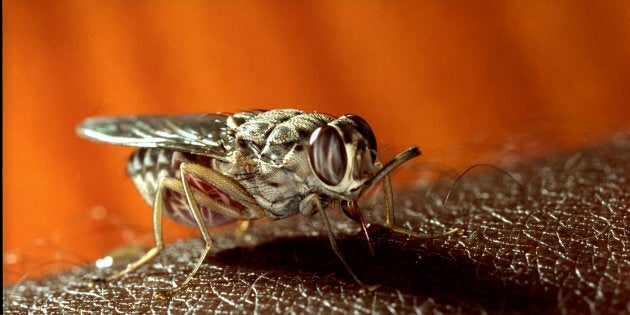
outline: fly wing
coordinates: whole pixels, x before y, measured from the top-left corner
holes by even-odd
[[[103,117],[88,118],[78,125],[76,130],[78,135],[93,141],[126,146],[165,149],[209,156],[219,159],[224,159],[229,145],[226,127],[227,116],[220,114],[189,114],[175,116],[159,115],[137,116]]]

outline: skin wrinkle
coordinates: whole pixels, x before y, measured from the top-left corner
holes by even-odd
[[[395,197],[397,221],[416,230],[432,232],[454,227],[464,228],[466,235],[444,239],[418,240],[390,232],[378,224],[385,220],[380,198],[370,198],[361,205],[368,222],[373,223],[368,229],[374,241],[376,256],[371,257],[357,225],[336,211],[328,212],[341,250],[358,276],[368,284],[381,284],[377,290],[362,295],[332,251],[322,230],[316,237],[307,219],[297,217],[254,225],[247,241],[228,232],[212,235],[217,244],[191,284],[168,302],[151,299],[154,291],[166,289],[185,276],[200,251],[198,240],[187,240],[168,245],[163,253],[137,271],[117,281],[90,289],[85,285],[90,276],[111,270],[99,271],[91,265],[39,280],[27,280],[13,287],[6,287],[3,294],[5,314],[46,308],[48,312],[60,311],[117,309],[122,312],[150,313],[217,310],[220,314],[232,310],[248,312],[317,310],[322,313],[417,312],[473,312],[619,313],[628,309],[630,264],[627,249],[628,243],[630,191],[621,187],[630,180],[630,134],[626,133],[609,141],[573,152],[518,162],[506,169],[523,183],[524,189],[508,183],[504,174],[481,171],[468,174],[454,188],[451,199],[445,206],[440,204],[453,181],[434,182],[426,194],[426,184],[409,191],[398,191]],[[129,261],[117,260],[112,270],[117,270]]]

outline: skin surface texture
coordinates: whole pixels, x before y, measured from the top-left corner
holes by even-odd
[[[448,203],[442,207],[442,202],[454,180],[446,180],[400,190],[395,195],[397,221],[426,232],[440,232],[455,227],[464,229],[464,235],[426,240],[412,239],[383,229],[384,215],[381,193],[361,203],[377,255],[372,258],[357,224],[335,211],[328,211],[341,249],[356,274],[366,283],[377,286],[373,291],[362,293],[332,251],[319,223],[299,216],[254,225],[245,237],[229,232],[213,234],[216,246],[189,286],[167,301],[152,298],[157,291],[170,288],[183,279],[196,260],[201,245],[198,239],[185,240],[168,246],[158,257],[120,280],[88,288],[89,277],[113,271],[86,266],[39,280],[29,280],[3,289],[4,313],[101,311],[114,310],[125,313],[174,312],[255,313],[418,313],[422,312],[590,313],[614,314],[628,312],[630,291],[630,258],[628,250],[630,225],[630,134],[626,132],[597,144],[540,158],[522,160],[504,168],[511,176],[488,167],[479,167],[463,176],[451,191]],[[113,268],[122,269],[133,257],[116,260]]]

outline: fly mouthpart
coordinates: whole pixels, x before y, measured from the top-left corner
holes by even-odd
[[[375,253],[364,219],[356,201],[342,201],[341,207],[343,212],[351,219],[360,224],[363,232],[365,236],[371,255],[375,257]]]

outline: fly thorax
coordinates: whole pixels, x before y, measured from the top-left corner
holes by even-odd
[[[366,183],[378,172],[374,166],[376,155],[376,143],[374,135],[368,124],[361,118],[355,115],[345,115],[315,130],[310,137],[309,146],[309,164],[321,187],[329,192],[327,194],[340,196],[344,199],[357,199]]]

